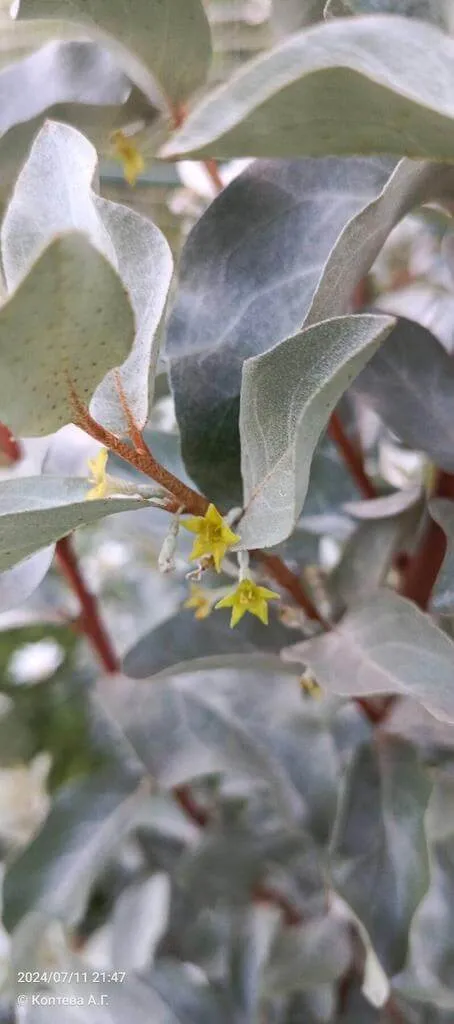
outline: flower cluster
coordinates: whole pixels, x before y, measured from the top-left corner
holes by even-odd
[[[192,586],[190,597],[185,603],[185,607],[194,608],[196,619],[203,619],[209,615],[214,605],[216,609],[228,607],[232,609],[230,625],[234,627],[247,611],[268,625],[268,602],[279,598],[279,594],[265,587],[259,586],[249,578],[240,579],[235,589],[223,596],[214,604],[216,595],[209,592],[202,587]],[[214,505],[210,504],[204,516],[192,517],[183,522],[184,527],[197,535],[190,555],[191,561],[210,556],[213,560],[216,571],[220,572],[222,562],[228,549],[233,547],[240,541],[240,537],[232,531]]]
[[[184,606],[195,610],[195,618],[201,620],[207,617],[213,609],[232,608],[230,626],[235,627],[247,611],[266,625],[268,624],[268,602],[279,598],[279,594],[265,587],[257,585],[251,578],[241,578],[240,572],[240,580],[235,588],[226,594],[224,590],[210,591],[194,584],[191,585],[189,598],[185,601]],[[239,543],[240,538],[230,527],[213,504],[210,504],[204,516],[195,516],[187,518],[182,524],[186,529],[196,535],[190,556],[191,560],[204,561],[211,560],[217,572],[221,572],[221,566],[227,551]],[[90,481],[93,485],[86,495],[87,500],[108,498],[117,489],[119,483],[110,478],[106,472],[108,453],[107,448],[101,448],[95,458],[89,460]],[[179,523],[179,516],[177,516],[171,538],[176,541]]]

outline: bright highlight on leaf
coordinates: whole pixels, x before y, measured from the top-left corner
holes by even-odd
[[[227,550],[239,542],[240,537],[231,530],[214,505],[210,504],[204,516],[191,517],[181,523],[190,532],[197,534],[190,556],[190,560],[197,560],[205,556],[212,556],[217,572],[220,572],[222,562]]]
[[[132,186],[135,185],[138,177],[145,170],[145,163],[142,155],[132,139],[127,137],[123,132],[119,130],[113,134],[112,139],[115,149],[115,153],[118,159],[122,162],[125,180]]]
[[[108,450],[105,448],[101,448],[97,455],[88,461],[88,465],[90,470],[90,475],[89,480],[94,486],[88,492],[86,496],[86,500],[91,500],[102,499],[108,497],[109,490],[106,469],[108,457]]]
[[[212,603],[209,592],[202,587],[195,584],[190,584],[190,595],[184,603],[183,607],[190,609],[194,609],[194,617],[198,620],[202,620],[208,617],[212,610]]]
[[[252,580],[246,578],[240,582],[235,590],[230,594],[220,600],[216,605],[216,609],[227,607],[231,607],[232,611],[230,624],[232,628],[239,622],[247,611],[258,618],[266,625],[268,624],[268,606],[267,602],[274,599],[279,599],[280,595],[265,587],[256,585]]]

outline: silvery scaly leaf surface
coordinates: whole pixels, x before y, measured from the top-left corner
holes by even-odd
[[[119,0],[92,0],[88,3],[69,0],[22,0],[19,15],[25,21],[19,24],[18,31],[29,28],[31,40],[43,25],[44,31],[52,32],[52,22],[34,21],[30,19],[60,19],[54,22],[56,32],[60,21],[68,30],[83,26],[93,38],[102,40],[112,51],[128,76],[154,100],[160,91],[165,100],[178,105],[204,84],[211,57],[210,30],[201,0],[128,0],[127,5]]]
[[[242,364],[247,357],[260,354],[301,329],[302,323],[315,323],[347,312],[354,289],[377,255],[393,227],[409,210],[432,197],[448,198],[454,194],[453,169],[426,162],[401,161],[396,167],[389,158],[326,160],[256,162],[215,200],[190,234],[183,252],[174,307],[168,325],[167,352],[171,362],[171,375],[185,463],[193,479],[218,502],[242,500],[238,414]]]
[[[435,26],[396,16],[377,15],[366,18],[338,18],[313,27],[293,36],[247,65],[194,108],[184,125],[164,147],[163,155],[227,158],[232,156],[287,157],[388,153],[420,159],[451,160],[454,154],[452,135],[454,108],[451,98],[454,84],[454,41]]]
[[[389,333],[394,324],[393,319],[368,316],[357,316],[330,320],[313,326],[281,343],[267,353],[247,360],[243,367],[240,415],[240,429],[245,510],[238,527],[242,545],[248,548],[270,546],[283,540],[292,532],[301,512],[308,487],[310,466],[315,446],[342,394]]]
[[[444,721],[454,722],[454,644],[435,624],[431,618],[423,613],[411,602],[390,591],[382,590],[359,607],[349,611],[335,630],[287,649],[284,657],[308,665],[321,686],[331,692],[352,696],[395,693],[405,695],[421,702],[434,716]]]
[[[424,817],[432,787],[429,777],[412,746],[399,739],[387,737],[377,750],[367,744],[357,750],[349,766],[331,844],[331,869],[333,885],[358,916],[366,928],[381,964],[389,975],[401,969],[406,960],[409,927],[415,910],[429,887],[429,859],[424,824]]]
[[[121,342],[126,359],[119,358],[122,385],[131,411],[140,426],[145,423],[152,395],[159,350],[158,326],[163,312],[172,272],[172,258],[165,238],[152,222],[126,207],[101,199],[91,188],[97,165],[97,154],[90,142],[70,126],[48,121],[38,134],[26,163],[18,178],[2,225],[1,242],[7,287],[10,292],[17,287],[44,246],[58,233],[71,230],[84,231],[92,243],[116,269],[127,292],[135,317],[135,336],[129,352],[126,331]],[[118,433],[124,433],[126,426],[112,372],[99,384],[104,372],[97,373],[97,388],[90,408],[95,418]],[[109,330],[110,367],[115,366],[115,333],[122,330],[121,320],[115,328],[116,311],[113,307]],[[95,337],[102,348],[103,340],[93,326],[90,341],[91,369],[95,371]],[[96,291],[100,313],[102,295],[98,287]],[[91,287],[96,288],[96,277],[92,277]],[[77,390],[77,381],[73,378],[73,384]]]
[[[88,481],[78,478],[42,476],[14,479],[0,484],[0,522],[1,526],[0,569],[8,569],[28,556],[64,536],[78,527],[95,522],[106,515],[143,507],[145,503],[133,498],[98,499],[87,501]]]

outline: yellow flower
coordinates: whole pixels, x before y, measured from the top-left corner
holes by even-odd
[[[108,456],[108,450],[105,448],[101,448],[97,455],[88,461],[90,472],[89,482],[94,485],[87,493],[85,497],[88,500],[102,499],[108,497],[109,493],[108,481],[106,472],[106,468]]]
[[[195,584],[190,584],[190,595],[184,603],[183,607],[195,609],[194,617],[199,620],[205,619],[212,612],[212,601],[209,592],[202,587],[198,586]]]
[[[227,550],[239,542],[240,537],[231,530],[214,505],[210,504],[204,516],[196,516],[182,521],[182,525],[191,532],[198,535],[194,543],[190,556],[190,560],[196,560],[206,556],[212,556],[217,572],[220,572],[221,564]]]
[[[112,135],[112,140],[114,144],[116,156],[120,159],[123,165],[123,170],[126,181],[132,186],[134,186],[138,177],[143,171],[145,167],[145,163],[142,155],[131,137],[127,137],[120,129]]]
[[[265,587],[258,586],[251,579],[243,579],[232,593],[221,599],[215,606],[217,608],[232,607],[232,612],[230,624],[232,629],[247,611],[258,618],[266,625],[268,624],[268,607],[267,602],[274,599],[279,599],[280,595],[272,591]]]
[[[315,699],[320,699],[323,695],[322,689],[316,681],[316,680],[311,677],[310,674],[306,674],[301,677],[300,683],[302,690],[306,695]]]

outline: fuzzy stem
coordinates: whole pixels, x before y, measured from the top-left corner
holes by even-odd
[[[151,452],[142,440],[140,450],[132,447],[128,442],[118,437],[95,420],[80,400],[72,388],[70,388],[71,397],[75,412],[74,422],[92,437],[168,491],[175,501],[167,510],[176,511],[182,508],[194,515],[204,515],[209,505],[208,500],[191,488],[186,485],[155,459]]]

